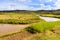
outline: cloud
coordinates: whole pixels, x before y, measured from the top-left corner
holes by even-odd
[[[15,1],[24,2],[31,2],[31,0],[17,0]]]
[[[60,0],[57,0],[55,4],[53,5],[55,5],[55,9],[60,9]]]
[[[55,9],[49,5],[47,6],[43,5],[45,4],[40,4],[40,7],[36,8],[32,7],[33,10],[50,10],[53,9],[51,10]]]
[[[5,1],[0,0],[0,10],[17,10],[15,9],[20,10],[49,10],[60,9],[60,0],[5,0],[7,1],[3,0]]]
[[[9,5],[4,5],[0,6],[0,10],[32,10],[32,7],[25,5],[19,4],[21,5],[11,5],[7,6]],[[5,6],[5,7],[4,8],[4,6]]]
[[[44,1],[40,0],[38,1],[47,2],[51,2],[53,0],[42,0]]]
[[[17,0],[23,2],[28,1],[26,0]]]
[[[60,0],[42,0],[44,1],[40,0],[41,4],[40,2],[40,8],[38,9],[50,10],[60,9]]]

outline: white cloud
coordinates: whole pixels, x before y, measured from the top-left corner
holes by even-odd
[[[0,10],[15,10],[13,9],[17,10],[15,9],[24,10],[42,10],[40,9],[44,10],[42,9],[47,10],[56,9],[60,9],[60,0],[54,1],[53,2],[56,4],[52,4],[56,7],[51,6],[51,3],[50,5],[46,5],[43,3],[37,3],[39,2],[35,3],[31,1],[33,0],[14,0],[16,1],[22,2],[22,4],[20,3],[19,5],[18,2],[15,3],[11,2],[0,4]],[[42,1],[46,2],[50,2],[53,0],[39,0],[40,2],[44,2]],[[24,5],[23,3],[25,3],[23,2],[28,3]],[[37,7],[33,7],[36,6],[37,6]],[[32,3],[31,4],[31,2],[32,2]],[[31,5],[33,6],[30,6]],[[40,7],[38,7],[38,6],[39,6]]]
[[[16,9],[25,10],[29,9],[29,6],[25,5],[19,5],[12,8]]]
[[[46,6],[43,4],[41,4],[39,8],[36,8],[36,10],[50,10],[54,8],[50,6],[51,5]]]
[[[55,4],[54,5],[56,6],[55,9],[60,9],[60,0],[57,0]]]
[[[29,6],[25,5],[11,5],[7,6],[7,4],[5,7],[1,6],[0,9],[1,10],[32,10]]]
[[[38,0],[41,2],[51,2],[53,0]]]
[[[50,5],[52,4],[48,5],[47,5],[42,4],[44,3],[40,4],[41,5],[40,9],[47,9],[51,10],[52,8],[52,10],[56,9],[60,9],[60,0],[44,0],[45,2],[49,2],[53,3],[53,6]],[[44,2],[41,0],[40,0],[40,1]]]
[[[53,0],[46,0],[46,2],[51,2]]]
[[[15,1],[26,2],[31,2],[31,0],[17,0]]]
[[[22,2],[23,1],[24,2],[28,0],[17,0]]]

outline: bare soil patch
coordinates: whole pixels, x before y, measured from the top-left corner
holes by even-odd
[[[17,25],[13,24],[15,25],[11,24],[0,24],[0,35],[3,34],[14,32],[19,31],[29,26],[30,25]]]

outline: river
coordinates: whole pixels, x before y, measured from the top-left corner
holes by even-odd
[[[51,22],[60,20],[60,19],[56,18],[48,17],[44,17],[40,16],[38,17],[48,22]]]

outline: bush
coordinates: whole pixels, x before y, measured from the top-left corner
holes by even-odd
[[[46,30],[52,30],[53,29],[55,25],[51,23],[54,23],[52,22],[38,22],[40,23],[36,23],[31,25],[27,28],[25,29],[28,31],[32,33],[41,32],[45,31]]]

